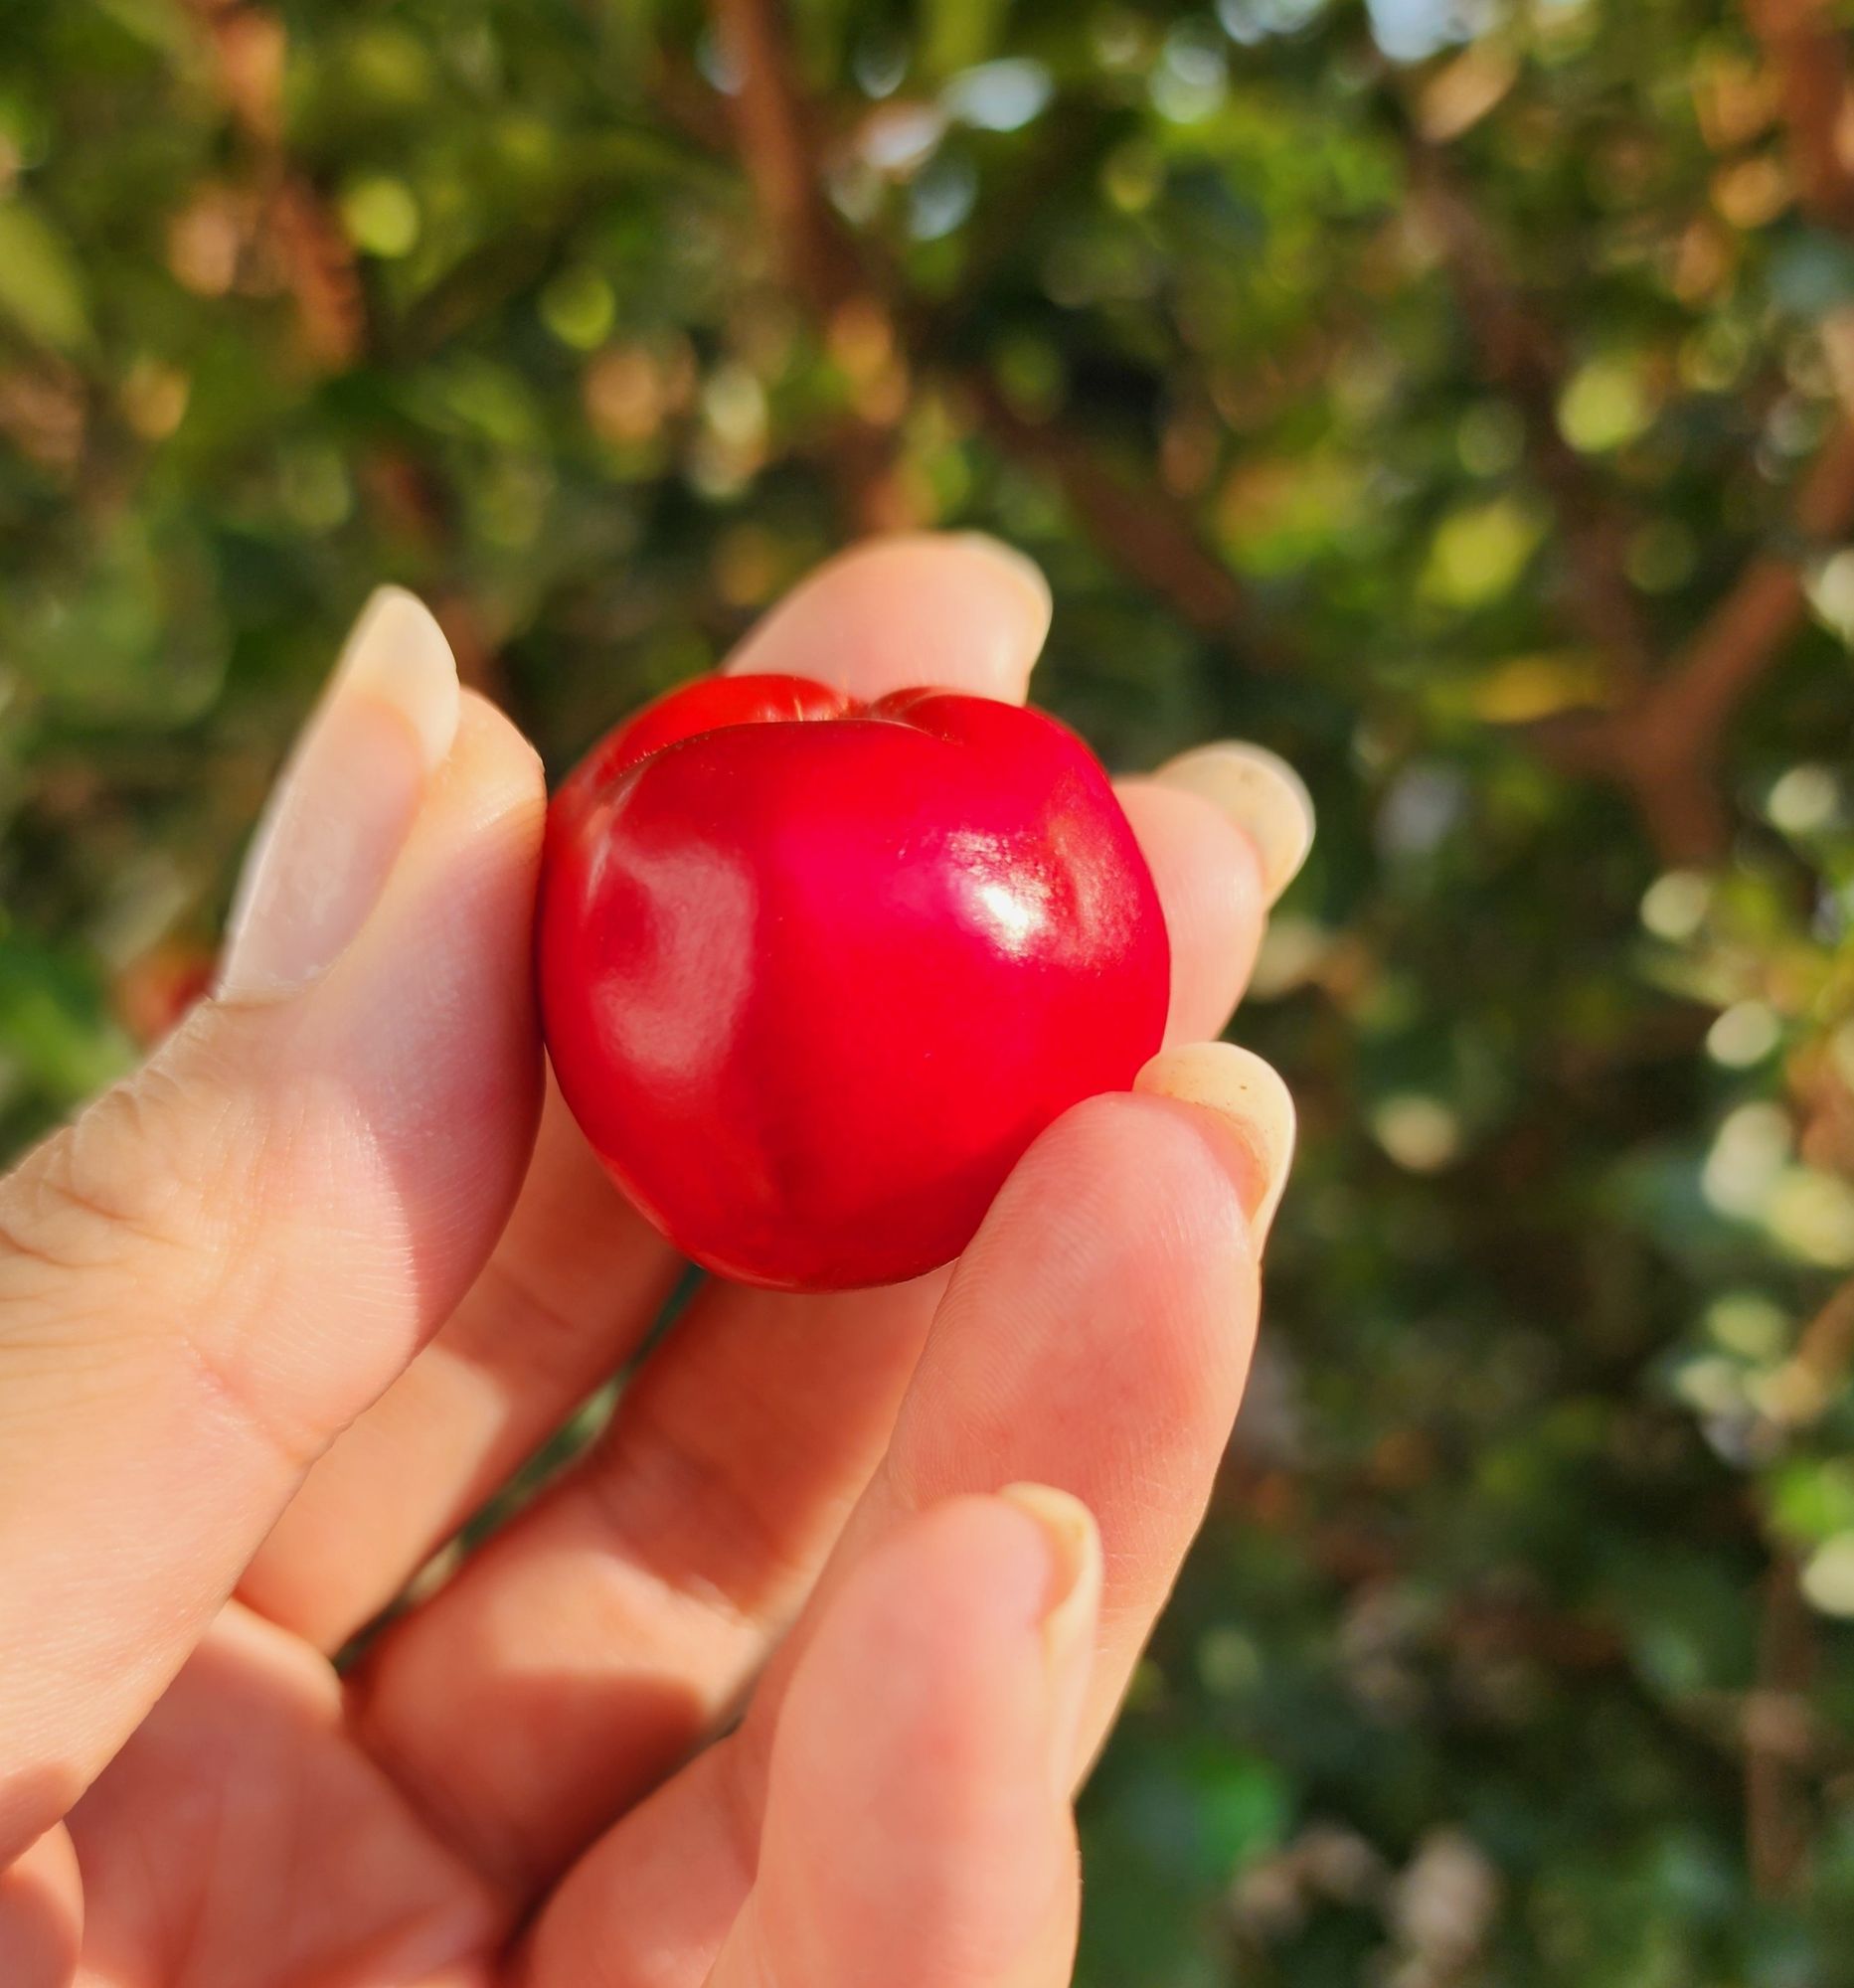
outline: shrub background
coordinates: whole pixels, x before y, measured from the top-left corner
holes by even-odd
[[[0,1139],[12,1151],[123,1067],[198,985],[260,795],[363,596],[394,577],[438,604],[469,675],[507,705],[559,769],[630,703],[708,664],[796,576],[855,531],[922,523],[997,530],[1045,563],[1059,605],[1039,694],[1124,766],[1221,733],[1264,740],[1307,772],[1322,838],[1277,921],[1238,1033],[1281,1066],[1303,1100],[1303,1155],[1274,1247],[1264,1358],[1207,1529],[1084,1809],[1090,1884],[1083,1979],[1095,1987],[1819,1984],[1854,1979],[1854,984],[1848,639],[1854,635],[1854,173],[1847,88],[1850,9],[1811,0],[1232,0],[1206,7],[1050,0],[4,0],[0,34]]]

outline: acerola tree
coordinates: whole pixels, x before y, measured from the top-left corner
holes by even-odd
[[[196,988],[260,792],[351,612],[382,577],[433,598],[469,670],[566,765],[622,711],[715,659],[758,609],[846,535],[906,523],[988,526],[1045,563],[1059,605],[1041,697],[1125,766],[1218,733],[1262,739],[1303,767],[1320,803],[1321,843],[1279,914],[1240,1033],[1282,1068],[1303,1100],[1303,1157],[1275,1242],[1264,1360],[1208,1531],[1088,1802],[1087,1981],[1135,1988],[1223,1983],[1804,1984],[1854,1978],[1854,1006],[1848,646],[1854,639],[1854,176],[1845,7],[1815,0],[1234,0],[1189,4],[660,0],[6,0],[0,39],[0,1134],[12,1148],[119,1068]]]

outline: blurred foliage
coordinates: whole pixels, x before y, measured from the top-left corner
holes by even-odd
[[[465,665],[562,766],[627,705],[716,659],[758,610],[862,523],[982,525],[1036,554],[1059,599],[1040,695],[1125,765],[1219,733],[1264,739],[1303,767],[1321,808],[1321,843],[1277,917],[1239,1031],[1286,1071],[1303,1103],[1303,1157],[1274,1244],[1265,1345],[1211,1521],[1085,1807],[1091,1888],[1083,1979],[1098,1988],[1370,1982],[1796,1987],[1854,1979],[1854,840],[1848,770],[1854,489],[1836,482],[1854,292],[1843,8],[1821,0],[797,0],[791,69],[822,197],[795,226],[767,225],[767,161],[736,143],[736,95],[767,84],[685,0],[5,1],[0,54],[0,1137],[14,1149],[121,1068],[197,988],[265,783],[361,598],[393,577],[438,603]],[[1730,684],[1702,732],[1655,699],[1714,639]]]

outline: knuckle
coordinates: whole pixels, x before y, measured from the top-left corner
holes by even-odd
[[[154,1130],[143,1076],[97,1099],[79,1119],[47,1140],[0,1189],[0,1245],[9,1257],[61,1273],[108,1271],[126,1266],[154,1251],[165,1255],[187,1247],[179,1211],[182,1190],[172,1154]]]
[[[294,1455],[301,1432],[276,1425],[241,1355],[250,1321],[265,1314],[263,1252],[246,1246],[248,1224],[258,1219],[262,1126],[196,1057],[183,1072],[160,1058],[92,1103],[78,1119],[49,1138],[0,1184],[0,1354],[62,1347],[65,1364],[86,1348],[86,1365],[100,1358],[119,1386],[135,1386],[156,1364],[185,1372],[213,1414],[252,1431],[272,1448]]]

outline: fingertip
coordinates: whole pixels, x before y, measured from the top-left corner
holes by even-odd
[[[1044,1623],[1076,1583],[1043,1516],[1002,1495],[955,1495],[906,1519],[859,1563],[833,1599],[802,1658],[780,1720],[773,1772],[829,1797],[831,1810],[858,1806],[889,1782],[899,1790],[889,1804],[918,1840],[958,1838],[989,1798],[987,1783],[1009,1788],[1003,1765],[1021,1751],[1038,1751],[1049,1723],[1050,1680]]]
[[[1086,1504],[1071,1493],[1045,1483],[1023,1482],[1006,1485],[998,1496],[1028,1516],[1042,1531],[1052,1567],[1042,1623],[1043,1651],[1048,1688],[1049,1749],[1052,1784],[1060,1798],[1068,1798],[1081,1763],[1081,1730],[1092,1673],[1103,1582],[1102,1552],[1097,1524]]]
[[[944,1640],[934,1660],[949,1646],[994,1644],[1000,1634],[1038,1631],[1047,1613],[1075,1583],[1076,1546],[1058,1536],[1058,1516],[1031,1503],[1031,1493],[1045,1493],[1052,1500],[1067,1496],[1041,1486],[1013,1486],[997,1495],[972,1494],[950,1497],[910,1518],[874,1549],[841,1602],[847,1625],[844,1645],[858,1665],[870,1669],[869,1656],[891,1642],[916,1649]]]
[[[954,1465],[986,1430],[1017,1476],[1064,1483],[1106,1517],[1114,1505],[1100,1474],[1114,1467],[1115,1443],[1101,1441],[1108,1425],[1130,1442],[1162,1426],[1169,1440],[1221,1442],[1226,1402],[1233,1410],[1253,1351],[1258,1285],[1254,1232],[1244,1209],[1246,1149],[1199,1113],[1153,1095],[1105,1093],[1073,1107],[1041,1136],[1012,1173],[956,1270],[892,1446],[891,1470],[910,1504],[946,1495],[974,1465]],[[1007,1421],[996,1406],[1017,1404]]]
[[[427,609],[404,589],[382,588],[368,602],[268,801],[243,868],[217,984],[224,999],[259,1005],[288,1000],[319,980],[369,917],[451,749],[457,725],[459,690],[451,649]]]
[[[343,688],[380,697],[401,713],[418,737],[426,765],[435,770],[450,750],[458,723],[460,692],[457,668],[449,642],[429,608],[418,596],[400,585],[380,585],[366,602],[343,649],[335,680]]]
[[[1116,792],[1148,865],[1161,904],[1172,954],[1172,990],[1166,1030],[1168,1043],[1216,1037],[1227,1026],[1253,971],[1265,923],[1267,901],[1260,853],[1254,841],[1216,804],[1196,793],[1143,777],[1116,782]]]
[[[439,780],[453,800],[463,800],[467,820],[474,826],[506,815],[532,822],[537,842],[547,806],[546,772],[538,750],[507,715],[479,692],[466,688],[461,692],[454,740]]]
[[[532,933],[546,812],[545,781],[536,751],[507,718],[476,692],[463,692],[451,748],[371,918],[322,986],[313,990],[290,1032],[265,1050],[268,1085],[310,1116],[318,1135],[278,1154],[279,1190],[288,1194],[331,1139],[350,1147],[349,1178],[324,1197],[389,1256],[420,1322],[416,1338],[399,1342],[401,1359],[424,1339],[468,1287],[507,1216],[533,1148],[543,1092],[543,1057],[534,986]]]
[[[968,530],[937,541],[977,562],[990,562],[1004,587],[1016,590],[1015,604],[1033,656],[1040,651],[1053,619],[1054,599],[1051,585],[1041,567],[1025,553],[990,534]],[[930,546],[937,542],[929,535],[923,535],[923,542]]]
[[[1040,572],[1025,556],[982,534],[901,534],[865,541],[826,563],[773,607],[725,665],[730,674],[793,674],[834,685],[863,700],[919,686],[935,686],[1021,703],[1051,622],[1051,593]]]
[[[1143,1068],[1134,1081],[1136,1090],[1208,1111],[1235,1136],[1240,1153],[1235,1175],[1259,1244],[1264,1240],[1284,1191],[1296,1143],[1297,1115],[1291,1094],[1277,1071],[1250,1050],[1223,1041],[1177,1045],[1162,1051]]]
[[[1082,1279],[1124,1278],[1130,1285],[1206,1254],[1225,1254],[1235,1242],[1247,1254],[1248,1225],[1242,1206],[1242,1189],[1225,1156],[1207,1142],[1188,1115],[1173,1112],[1148,1093],[1105,1092],[1075,1105],[1040,1136],[1011,1175],[960,1267],[993,1246],[1019,1252],[1026,1230],[1039,1239],[1034,1247],[1050,1259],[1036,1267],[1045,1274],[1060,1260]]]
[[[1315,836],[1315,812],[1309,791],[1296,770],[1272,750],[1247,742],[1217,741],[1192,748],[1163,764],[1152,777],[1159,782],[1200,796],[1217,808],[1252,841],[1260,857],[1267,906],[1276,902],[1303,866]]]
[[[1156,1095],[1105,1093],[1075,1106],[1039,1137],[1011,1175],[957,1267],[918,1365],[864,1526],[873,1529],[962,1489],[1025,1481],[1059,1485],[1085,1500],[1102,1534],[1104,1592],[1075,1758],[1083,1759],[1099,1739],[1128,1666],[1198,1521],[1240,1400],[1254,1347],[1259,1285],[1254,1240],[1234,1159],[1238,1145],[1200,1111]]]

